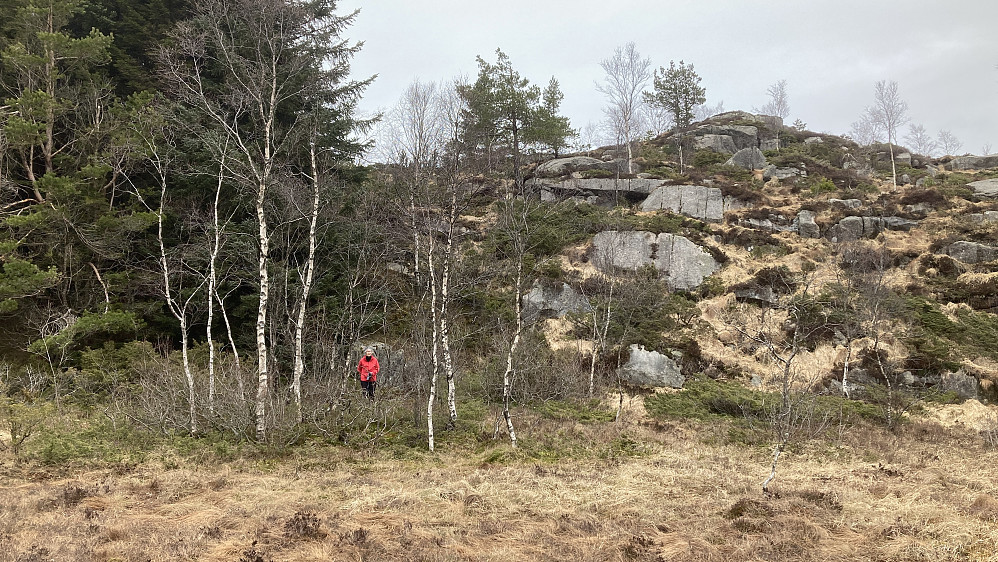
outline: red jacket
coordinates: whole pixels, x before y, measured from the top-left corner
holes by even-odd
[[[380,371],[380,366],[377,358],[373,356],[369,358],[366,356],[362,356],[358,364],[357,368],[361,381],[376,381],[378,372]]]

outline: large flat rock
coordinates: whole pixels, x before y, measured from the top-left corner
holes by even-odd
[[[705,278],[717,271],[721,267],[704,248],[681,236],[665,233],[657,234],[641,231],[604,231],[595,235],[593,241],[593,262],[596,267],[607,272],[618,270],[634,270],[647,266],[653,266],[671,289],[688,290],[699,286]]]
[[[896,217],[871,217],[849,216],[844,218],[837,224],[828,229],[826,233],[826,238],[833,242],[844,242],[853,241],[865,238],[872,238],[884,230],[908,231],[919,225],[918,221]]]
[[[724,165],[735,166],[747,169],[765,169],[768,165],[765,157],[759,148],[754,146],[742,149],[735,153]]]
[[[991,155],[987,156],[964,156],[955,158],[948,163],[948,168],[955,171],[984,169],[991,168],[998,168],[998,155]]]
[[[616,164],[613,162],[605,162],[596,158],[581,156],[559,158],[547,161],[539,165],[535,172],[538,177],[557,177],[566,175],[575,172],[597,169],[615,170]]]
[[[998,197],[998,179],[987,179],[973,182],[966,184],[973,189],[978,196],[991,198]]]
[[[630,354],[628,361],[620,370],[621,377],[632,384],[681,389],[685,378],[681,372],[680,366],[671,358],[655,351],[648,351],[642,346],[633,343],[629,348]]]
[[[722,196],[721,190],[717,188],[691,185],[669,185],[657,187],[639,207],[643,211],[669,210],[676,213],[706,221],[721,222],[725,211],[744,207],[743,202],[730,197],[726,198]]]
[[[952,243],[942,250],[944,253],[962,262],[969,264],[974,264],[998,260],[998,247],[989,246],[969,241],[958,241]]]

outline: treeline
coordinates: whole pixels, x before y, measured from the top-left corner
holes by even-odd
[[[333,1],[289,2],[278,0],[131,3],[30,0],[4,3],[2,61],[2,215],[0,219],[0,309],[4,316],[5,393],[10,401],[46,399],[91,404],[119,395],[151,406],[128,414],[156,427],[196,432],[224,428],[263,439],[282,416],[301,420],[304,410],[301,386],[306,372],[342,373],[351,343],[380,326],[388,291],[366,263],[383,244],[383,228],[370,219],[385,205],[360,188],[366,171],[351,164],[363,147],[352,138],[365,123],[355,120],[354,107],[367,82],[349,78],[349,62],[359,46],[342,36],[355,15],[337,15]],[[272,395],[278,388],[293,394],[286,412],[279,411],[289,399]]]
[[[515,445],[511,403],[586,392],[586,383],[556,373],[578,371],[574,358],[555,358],[538,334],[526,332],[521,300],[550,249],[541,249],[552,211],[522,197],[526,147],[558,154],[575,133],[558,110],[563,96],[555,77],[543,89],[522,78],[500,50],[495,64],[479,58],[479,73],[474,83],[414,84],[381,125],[392,137],[384,163],[370,168],[354,164],[367,147],[359,141],[375,123],[356,118],[355,107],[369,81],[350,77],[350,62],[360,45],[347,37],[354,14],[339,14],[331,0],[152,1],[139,3],[20,0],[3,2],[0,84],[5,92],[0,113],[0,304],[3,363],[1,416],[24,438],[52,406],[95,408],[135,425],[163,432],[218,433],[270,442],[293,442],[315,434],[337,441],[377,424],[384,431],[404,417],[426,427],[428,446],[434,447],[434,423],[459,421],[459,385],[479,403],[492,404]],[[374,409],[357,400],[353,372],[359,346],[379,340],[388,377]]]

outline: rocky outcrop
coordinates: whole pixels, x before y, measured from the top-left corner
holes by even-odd
[[[740,288],[733,291],[736,300],[743,302],[747,302],[759,305],[767,306],[777,304],[779,300],[772,287],[768,286],[754,286],[752,287]]]
[[[815,213],[808,210],[800,210],[794,222],[798,235],[804,238],[820,238],[820,231],[819,227],[815,221]]]
[[[532,178],[525,183],[528,188],[539,194],[542,201],[549,202],[570,199],[587,202],[593,204],[605,203],[616,204],[622,196],[626,202],[633,204],[638,202],[664,183],[662,179],[639,178],[624,179],[608,178],[579,179],[572,178],[561,181],[553,179]]]
[[[680,366],[671,358],[655,351],[648,351],[642,346],[634,344],[629,347],[630,355],[628,362],[620,369],[621,378],[632,384],[681,389],[685,379],[681,372]]]
[[[668,210],[704,221],[721,222],[725,211],[744,207],[743,202],[731,197],[723,197],[721,190],[717,188],[689,185],[669,185],[657,187],[641,205],[640,209],[647,212],[661,210]]]
[[[607,162],[594,158],[582,156],[575,156],[550,160],[539,165],[535,171],[535,176],[547,178],[564,176],[576,172],[597,169],[604,169],[610,171],[616,170],[616,164],[613,162]]]
[[[738,150],[731,136],[719,134],[705,134],[694,139],[694,149],[710,149],[716,152],[724,154],[733,154]]]
[[[781,180],[796,177],[807,177],[806,171],[793,167],[779,168],[774,165],[769,165],[763,168],[763,178],[766,180],[774,179]]]
[[[562,188],[579,191],[610,192],[618,191],[643,194],[649,194],[664,182],[660,179],[646,179],[636,178],[628,179],[601,178],[597,179],[568,179],[561,183]]]
[[[714,137],[727,137],[728,141],[720,141],[726,144],[730,140],[730,146],[735,149],[728,153],[733,153],[739,150],[758,147],[759,143],[759,131],[757,127],[746,125],[721,125],[711,123],[702,125],[693,131],[693,135],[698,138],[709,136]]]
[[[991,155],[987,156],[965,156],[952,159],[947,166],[952,171],[977,170],[991,168],[998,168],[998,155]]]
[[[605,178],[580,179],[574,178],[566,179],[562,181],[535,178],[527,181],[528,187],[563,195],[567,196],[600,194],[614,192],[623,192],[647,195],[665,182],[660,179],[653,179],[635,178],[627,179]]]
[[[998,179],[987,179],[973,182],[966,184],[973,189],[978,196],[991,198],[998,197]]]
[[[653,266],[671,289],[688,290],[699,286],[705,278],[717,271],[720,266],[707,251],[684,237],[666,233],[656,234],[640,231],[605,231],[594,235],[592,261],[596,267],[604,271],[623,270],[635,270],[642,267]]]
[[[543,318],[561,318],[572,312],[580,312],[585,310],[590,306],[587,300],[566,283],[547,283],[537,280],[530,291],[522,297],[523,315],[526,322],[531,323]]]
[[[693,144],[696,149],[710,149],[721,154],[733,154],[740,150],[751,148],[772,149],[779,149],[778,132],[783,129],[783,120],[777,116],[757,115],[740,111],[735,111],[716,115],[697,127],[690,133],[694,138]]]
[[[967,241],[959,241],[946,246],[943,250],[944,253],[964,263],[973,264],[998,260],[998,248]]]
[[[860,199],[837,199],[833,198],[828,200],[828,203],[834,206],[838,206],[853,209],[858,209],[862,207],[863,203]]]
[[[768,164],[761,150],[754,146],[753,147],[741,149],[732,156],[724,165],[735,166],[747,169],[764,169]]]
[[[954,392],[960,399],[975,399],[979,398],[978,383],[977,379],[973,376],[967,374],[962,369],[955,372],[941,373],[939,383],[939,389],[945,392]]]
[[[998,222],[998,211],[986,211],[982,213],[975,213],[967,215],[968,219],[973,222],[982,223]]]
[[[793,232],[797,231],[797,226],[785,216],[780,214],[771,213],[767,218],[745,218],[738,220],[737,224],[744,227],[756,230],[761,230],[775,232]]]
[[[917,221],[895,217],[867,217],[851,216],[844,218],[837,224],[830,228],[826,234],[826,238],[833,242],[845,242],[874,237],[884,230],[892,230],[907,231],[919,224]]]

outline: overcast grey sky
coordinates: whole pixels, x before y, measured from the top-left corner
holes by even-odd
[[[502,48],[522,76],[543,87],[553,75],[559,80],[565,96],[561,109],[576,129],[603,118],[604,100],[593,85],[604,76],[598,62],[612,55],[615,48],[631,41],[655,68],[681,59],[693,64],[707,90],[708,106],[723,100],[726,110],[750,110],[767,102],[766,87],[780,79],[787,79],[790,98],[790,121],[800,118],[814,131],[844,134],[872,100],[876,80],[897,80],[912,122],[923,124],[931,135],[948,128],[964,143],[961,152],[980,153],[985,142],[998,146],[998,0],[909,0],[902,2],[875,0],[619,0],[609,1],[579,0],[340,0],[341,13],[360,7],[358,19],[345,35],[366,44],[353,63],[355,77],[379,75],[361,103],[362,112],[391,108],[407,85],[417,78],[423,81],[448,80],[462,74],[473,80],[477,73],[476,54],[494,62],[496,48]]]

